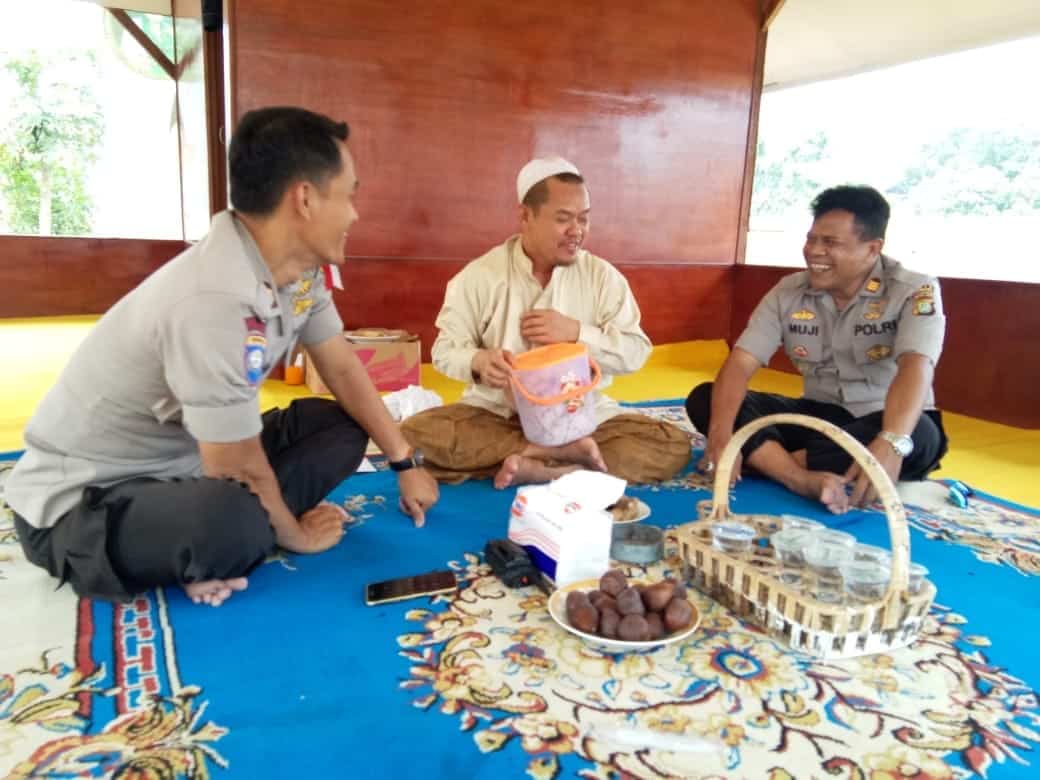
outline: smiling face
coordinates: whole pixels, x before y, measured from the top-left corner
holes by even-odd
[[[870,273],[881,251],[884,239],[863,240],[853,214],[844,210],[831,210],[816,218],[807,234],[803,254],[808,270],[812,289],[830,292],[840,307],[856,295]]]
[[[350,230],[359,217],[354,204],[358,183],[352,156],[344,143],[338,142],[341,154],[342,168],[339,173],[328,179],[322,187],[310,182],[306,194],[307,216],[302,231],[301,238],[305,246],[314,257],[316,265],[331,263],[339,265],[344,262],[345,241]]]
[[[521,206],[520,225],[523,249],[539,269],[550,269],[558,265],[569,265],[575,262],[589,229],[590,201],[588,191],[583,183],[567,182],[551,178],[545,181],[548,186],[548,199],[538,207]]]

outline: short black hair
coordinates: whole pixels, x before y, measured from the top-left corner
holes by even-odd
[[[350,127],[344,122],[336,122],[325,116],[297,107],[270,107],[247,112],[241,119],[229,146],[230,198],[234,208],[246,214],[267,215],[274,211],[288,187],[295,181],[307,180],[323,188],[331,178],[342,171],[342,158],[336,141],[347,141]]]
[[[874,188],[867,186],[842,185],[824,190],[810,203],[814,220],[833,210],[843,210],[852,213],[862,241],[868,241],[879,238],[884,239],[890,215],[890,207],[886,199]]]
[[[531,209],[536,215],[542,204],[548,201],[549,193],[548,182],[550,178],[567,183],[578,184],[583,184],[584,180],[582,176],[569,172],[563,172],[551,176],[538,182],[530,188],[524,197],[522,203]]]

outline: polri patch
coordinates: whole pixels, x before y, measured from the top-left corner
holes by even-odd
[[[267,346],[266,331],[266,324],[261,320],[255,317],[245,318],[246,332],[244,347],[244,365],[246,378],[249,385],[254,387],[258,385],[263,377],[263,371]]]

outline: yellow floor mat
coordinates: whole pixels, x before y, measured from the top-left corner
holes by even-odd
[[[92,326],[97,317],[64,317],[60,318],[0,320],[0,355],[4,356],[8,375],[0,391],[0,452],[22,448],[22,431],[37,403],[51,385],[68,358]],[[1040,507],[1040,481],[1037,477],[1040,464],[1040,430],[1025,430],[949,413],[943,416],[953,445],[936,477],[956,477],[991,494],[1034,507]],[[728,351],[723,341],[696,341],[657,346],[646,366],[636,374],[615,378],[610,395],[625,402],[684,397],[695,384],[712,380]],[[754,389],[797,395],[802,390],[799,376],[763,369],[751,382]],[[445,402],[457,401],[464,385],[441,375],[429,365],[422,366],[422,385],[439,393]],[[306,388],[288,386],[274,381],[266,383],[260,392],[261,408],[287,404],[290,399],[308,394]]]

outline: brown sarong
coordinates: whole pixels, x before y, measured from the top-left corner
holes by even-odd
[[[428,471],[439,481],[455,485],[469,479],[482,479],[494,476],[508,456],[522,452],[528,445],[517,417],[507,419],[477,406],[457,403],[427,410],[406,419],[402,424],[402,431],[409,444],[423,451]],[[686,433],[674,425],[638,413],[625,413],[604,421],[591,436],[596,441],[609,473],[632,483],[658,482],[672,478],[687,464],[690,456],[690,440]]]

